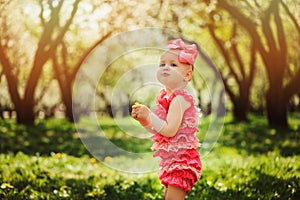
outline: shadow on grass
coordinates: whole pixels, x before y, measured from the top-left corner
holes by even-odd
[[[153,187],[151,180],[140,182],[133,181],[129,182],[125,180],[118,180],[113,184],[107,184],[103,186],[97,185],[98,178],[91,177],[87,179],[74,178],[66,179],[61,178],[42,180],[44,179],[36,179],[35,182],[44,181],[44,186],[40,189],[38,184],[29,182],[23,183],[17,181],[13,183],[16,187],[5,191],[3,190],[0,194],[1,199],[12,199],[16,200],[26,199],[35,195],[33,194],[38,194],[39,199],[60,199],[113,200],[130,200],[134,199],[145,200],[163,200],[162,190]],[[210,184],[203,178],[199,181],[189,194],[187,199],[192,200],[212,199],[215,200],[231,200],[236,199],[240,200],[259,199],[287,199],[294,200],[299,199],[300,195],[299,190],[300,189],[296,178],[282,179],[277,178],[258,171],[255,171],[256,178],[250,181],[241,184],[235,185],[229,189],[216,183],[215,185]]]
[[[98,158],[102,159],[108,156],[112,157],[117,156],[121,156],[124,152],[143,153],[150,152],[152,143],[149,138],[143,139],[129,136],[126,134],[121,132],[116,125],[106,125],[102,127],[111,135],[109,137],[96,135],[98,134],[89,133],[89,131],[78,134],[74,124],[64,119],[54,119],[42,120],[31,126],[18,125],[12,120],[0,120],[0,141],[1,139],[0,150],[1,153],[16,153],[20,151],[26,154],[31,155],[39,154],[42,155],[48,155],[52,153],[64,153],[78,157],[85,155],[95,156]],[[90,129],[89,124],[87,124],[85,128]]]
[[[230,185],[230,181],[227,182],[228,186],[225,186],[219,183],[209,184],[203,177],[191,191],[188,199],[193,200],[209,199],[220,200],[231,200],[235,199],[242,200],[247,200],[251,199],[255,200],[260,199],[288,199],[293,200],[300,199],[300,190],[299,181],[296,177],[284,179],[269,175],[264,173],[260,171],[255,171],[256,178],[249,181],[238,184],[234,184]]]
[[[52,152],[66,153],[74,156],[79,157],[85,154],[89,155],[91,154],[85,147],[76,130],[75,125],[63,119],[52,119],[39,121],[33,126],[26,126],[18,125],[12,120],[0,120],[0,138],[1,142],[0,153],[6,153],[10,152],[15,153],[21,151],[27,154],[32,155],[38,153],[42,155],[48,155]],[[293,117],[294,121],[290,125],[297,127],[292,129],[269,128],[266,120],[264,116],[254,115],[250,115],[250,122],[241,122],[229,121],[225,122],[224,130],[218,142],[221,145],[238,149],[241,153],[252,154],[259,154],[266,153],[270,151],[274,151],[279,153],[283,156],[300,155],[300,129],[298,123],[300,124],[300,116]],[[83,139],[86,144],[91,146],[88,148],[97,149],[96,155],[102,155],[113,156],[121,154],[112,148],[108,148],[111,143],[117,147],[126,151],[137,153],[142,152],[149,152],[152,142],[149,138],[143,139],[129,136],[120,130],[117,125],[112,124],[108,123],[102,125],[102,129],[106,131],[108,135],[102,138],[88,134]],[[85,128],[90,128],[91,124],[85,124]]]
[[[242,152],[249,154],[260,154],[269,152],[274,151],[280,153],[280,155],[285,156],[300,155],[300,129],[297,124],[295,128],[270,128],[264,116],[259,116],[250,116],[249,122],[238,122],[232,121],[226,122],[224,128],[224,132],[219,141],[221,145],[235,148]],[[300,125],[300,118],[298,122]],[[294,126],[294,124],[291,125]]]
[[[137,153],[144,152],[151,152],[150,148],[152,143],[149,138],[143,139],[130,136],[122,132],[118,126],[107,121],[107,123],[102,125],[102,129],[109,134],[102,138],[98,136],[88,134],[80,139],[74,124],[62,119],[51,119],[38,121],[34,126],[27,126],[17,125],[13,120],[0,120],[0,138],[1,142],[0,153],[6,153],[10,152],[15,153],[21,151],[27,154],[32,155],[38,153],[42,155],[48,155],[52,152],[66,153],[74,156],[79,157],[85,154],[90,155],[91,153],[87,150],[82,141],[89,146],[87,149],[98,150],[92,154],[110,156],[120,155],[118,148],[127,151]],[[272,151],[278,152],[282,156],[300,155],[300,116],[295,115],[291,123],[292,129],[269,128],[265,117],[257,115],[249,115],[249,122],[241,122],[229,121],[225,122],[224,130],[218,142],[223,146],[227,146],[238,149],[240,153],[253,154],[263,154]],[[83,126],[88,129],[92,127],[90,123]],[[117,148],[108,148],[114,144]]]
[[[162,194],[156,190],[153,186],[151,180],[141,182],[133,181],[129,182],[126,180],[118,180],[113,184],[106,184],[103,186],[98,185],[99,179],[91,177],[87,179],[75,178],[63,179],[65,178],[57,177],[59,178],[45,179],[41,180],[37,179],[35,181],[37,182],[42,181],[47,184],[41,187],[36,183],[25,181],[25,184],[20,181],[18,182],[14,182],[15,187],[11,188],[0,188],[0,198],[8,200],[11,199],[15,200],[32,199],[49,199],[53,200],[64,199],[93,200],[131,200],[135,199],[140,200],[163,200]]]
[[[38,122],[34,125],[28,126],[21,125],[17,125],[13,120],[4,120],[0,119],[0,138],[1,142],[0,151],[2,153],[16,153],[20,151],[26,154],[30,155],[34,155],[38,153],[42,155],[48,155],[52,152],[56,152],[65,153],[76,156],[81,156],[89,153],[85,148],[80,139],[75,129],[74,125],[66,120],[62,119],[55,119],[43,120]]]

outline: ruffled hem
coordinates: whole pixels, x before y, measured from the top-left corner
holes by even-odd
[[[178,158],[174,157],[169,159],[164,159],[160,160],[159,165],[162,167],[170,165],[173,163],[183,164],[185,165],[189,165],[193,166],[197,168],[201,168],[202,166],[202,164],[199,157],[193,158],[188,157],[184,156],[185,157]]]
[[[161,157],[161,159],[160,163],[168,163],[165,165],[177,162],[184,162],[185,160],[189,162],[201,162],[199,152],[195,149],[189,149],[187,150],[183,150],[176,152],[169,152],[159,151],[155,153],[154,157],[158,157],[157,156]],[[165,166],[164,164],[163,166]]]
[[[179,126],[178,132],[182,134],[194,134],[198,132],[200,131],[196,128],[194,127],[184,128],[180,128]]]
[[[201,168],[200,166],[184,165],[181,163],[175,163],[170,166],[166,166],[161,168],[159,171],[159,177],[161,177],[164,173],[168,173],[171,174],[172,172],[179,171],[189,171],[195,176],[197,180],[200,178],[200,174]]]
[[[184,190],[187,192],[185,193],[189,193],[191,189],[194,185],[192,183],[191,184],[189,180],[185,180],[181,178],[175,177],[171,178],[167,178],[161,179],[161,183],[167,187],[170,185],[179,187]]]
[[[166,152],[176,152],[180,149],[195,149],[199,147],[200,145],[198,141],[193,141],[195,142],[188,142],[190,143],[185,142],[177,143],[161,143],[163,144],[156,143],[152,145],[151,149],[154,150],[158,150],[156,151],[162,150]]]
[[[162,179],[166,177],[178,177],[182,178],[186,180],[190,180],[190,181],[194,182],[198,180],[196,175],[191,171],[183,171],[175,170],[171,172],[166,172],[160,175],[159,178]]]
[[[166,137],[162,135],[159,133],[154,134],[150,139],[157,142],[162,143],[166,142],[167,143],[171,142],[171,141],[175,143],[176,142],[183,141],[188,142],[192,142],[196,140],[198,141],[198,139],[195,134],[198,130],[199,129],[193,128],[188,128],[190,129],[180,130],[179,130],[177,134],[175,136],[171,137]]]
[[[188,193],[189,193],[191,188],[194,187],[195,183],[198,179],[191,171],[173,171],[170,173],[167,172],[162,174],[159,176],[161,183],[167,187],[170,185],[177,186],[181,188],[187,192]]]
[[[167,152],[163,150],[159,150],[154,153],[153,156],[153,157],[157,157],[158,156],[162,158],[160,159],[168,159],[175,158],[179,158],[183,156],[184,156],[188,157],[192,159],[195,158],[199,158],[200,156],[199,152],[195,149],[179,149],[177,152],[173,151],[175,152],[169,151],[171,152]]]

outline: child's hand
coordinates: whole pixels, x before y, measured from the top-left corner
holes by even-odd
[[[147,119],[151,111],[150,110],[147,106],[137,103],[134,103],[136,104],[132,106],[132,113],[131,113],[134,119],[135,119],[140,122],[143,126],[147,126],[145,125],[149,124],[148,119]]]

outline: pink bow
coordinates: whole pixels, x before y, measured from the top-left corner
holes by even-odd
[[[174,40],[170,40],[168,43],[167,48],[171,50],[181,50],[178,56],[179,63],[180,62],[184,64],[188,64],[193,65],[195,61],[198,54],[197,48],[195,44],[189,45],[185,45],[182,39],[178,39]]]

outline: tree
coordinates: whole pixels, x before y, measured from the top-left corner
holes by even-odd
[[[40,27],[37,27],[41,30],[38,38],[38,42],[31,62],[29,62],[32,66],[29,73],[23,92],[19,91],[22,89],[18,81],[18,69],[22,66],[18,66],[18,62],[16,60],[21,58],[14,58],[11,43],[13,42],[15,48],[19,48],[15,51],[20,51],[22,45],[17,43],[19,42],[12,32],[11,28],[12,24],[8,19],[9,15],[10,6],[14,7],[16,5],[9,1],[5,1],[1,5],[1,10],[5,10],[7,12],[1,12],[1,25],[0,62],[2,66],[4,76],[6,77],[10,97],[17,114],[17,122],[24,124],[32,124],[35,119],[34,108],[36,104],[35,94],[39,79],[43,69],[43,67],[55,52],[57,47],[61,42],[65,34],[69,28],[76,13],[80,0],[74,0],[70,14],[62,24],[60,18],[63,6],[66,1],[38,1],[40,5],[39,19],[40,21]],[[48,15],[49,11],[51,15]]]
[[[287,38],[287,34],[295,39],[299,41],[300,35],[300,27],[299,22],[289,7],[286,1],[280,0],[272,0],[268,2],[262,1],[259,3],[256,1],[252,2],[248,1],[243,1],[240,3],[236,2],[238,1],[230,2],[226,0],[218,1],[217,6],[227,11],[241,27],[243,27],[248,34],[251,40],[255,41],[255,46],[261,57],[268,77],[269,85],[266,97],[267,111],[269,124],[272,126],[280,126],[287,127],[287,105],[291,97],[295,94],[300,91],[300,68],[298,63],[289,58],[291,51],[297,51],[299,48],[299,42],[296,48],[298,49],[291,49],[293,41],[289,41]],[[252,15],[246,15],[242,12],[241,3],[245,3],[247,9],[252,9],[254,13],[261,13],[257,18]],[[287,76],[288,72],[292,68],[293,73]],[[293,5],[291,0],[289,5]],[[294,29],[290,29],[292,25]],[[287,24],[289,21],[289,27]]]
[[[72,102],[72,89],[75,77],[76,77],[77,73],[81,66],[81,65],[92,50],[104,40],[110,36],[111,32],[105,35],[98,41],[88,49],[85,52],[79,59],[75,64],[75,66],[71,67],[68,63],[67,61],[68,57],[68,51],[66,45],[62,40],[62,42],[59,46],[61,56],[58,56],[58,52],[52,56],[52,64],[53,66],[55,79],[58,81],[62,100],[66,108],[66,109],[65,113],[68,120],[73,121]],[[61,57],[61,63],[60,64],[58,58]]]
[[[208,40],[210,41],[210,45],[204,46],[204,47],[209,53],[213,60],[217,65],[224,83],[225,89],[233,105],[233,114],[236,120],[247,121],[247,115],[250,105],[250,89],[253,82],[257,64],[257,55],[254,40],[247,41],[244,32],[239,25],[232,20],[232,17],[225,12],[215,8],[216,1],[207,0],[207,1],[198,2],[195,6],[191,7],[190,6],[194,1],[181,1],[179,2],[161,1],[161,8],[166,10],[168,6],[169,11],[160,15],[161,19],[169,26],[173,21],[173,27],[182,33],[187,35],[192,38],[200,44]],[[215,51],[219,49],[219,54]],[[216,45],[211,45],[213,42]]]
[[[247,115],[250,105],[250,89],[253,82],[254,77],[256,68],[256,52],[255,43],[253,40],[248,43],[251,43],[242,47],[243,43],[241,39],[239,39],[240,35],[243,35],[243,32],[237,30],[239,29],[237,24],[233,22],[229,25],[224,22],[223,21],[221,16],[213,11],[208,14],[210,19],[207,25],[209,32],[226,63],[226,68],[228,72],[226,73],[224,69],[220,69],[226,91],[233,105],[233,114],[235,119],[239,121],[247,121]],[[225,36],[219,36],[216,31],[220,31],[217,24],[222,24],[221,26],[226,26],[226,29],[231,29],[231,33],[228,39],[221,39]],[[248,45],[249,46],[248,51],[244,51]],[[247,60],[245,54],[249,54],[248,58]],[[233,85],[233,80],[235,83],[235,88]],[[228,22],[228,19],[223,20]],[[234,90],[237,86],[237,91]],[[239,46],[242,46],[240,49]]]
[[[141,23],[141,18],[146,19],[142,22],[147,23],[147,18],[148,18],[146,9],[150,8],[151,5],[140,8],[142,9],[137,10],[135,0],[130,3],[128,1],[108,2],[96,2],[87,0],[88,1],[81,2],[86,5],[84,7],[89,11],[82,11],[79,17],[81,22],[84,18],[85,24],[83,28],[81,24],[73,24],[76,25],[67,32],[70,39],[64,38],[58,46],[56,53],[52,55],[52,64],[55,78],[58,82],[61,93],[61,97],[66,109],[66,117],[71,121],[73,121],[72,105],[72,92],[74,80],[80,67],[93,50],[104,41],[113,35],[119,32],[128,30],[132,24],[132,26]],[[106,105],[108,114],[111,112],[111,105],[102,91],[100,91],[99,95]],[[89,38],[81,38],[79,32],[89,32]],[[103,56],[108,57],[113,49],[111,49],[106,53],[108,54]],[[86,27],[92,27],[91,30],[84,30]],[[98,17],[101,12],[102,17]],[[84,42],[79,42],[84,40]],[[118,48],[122,48],[117,46],[116,46]]]

